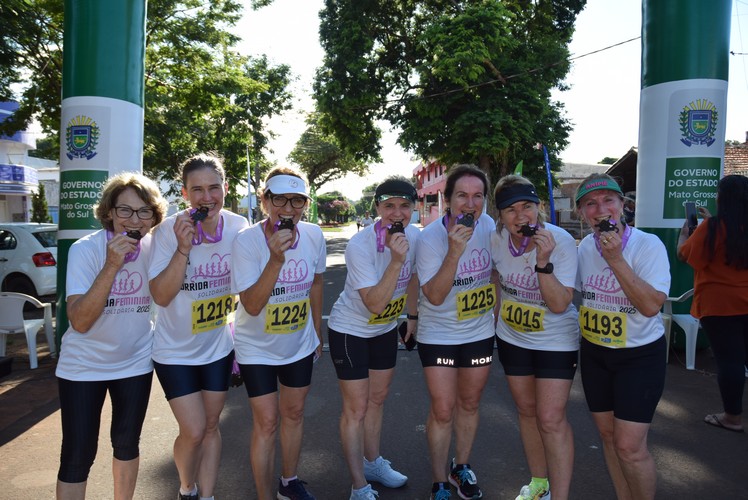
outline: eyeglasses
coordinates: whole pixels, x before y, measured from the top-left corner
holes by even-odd
[[[116,206],[114,208],[115,214],[119,217],[124,219],[128,219],[132,217],[133,213],[137,214],[138,219],[143,220],[149,220],[153,219],[155,214],[154,211],[151,207],[143,207],[137,210],[135,210],[128,206]]]
[[[288,198],[284,196],[278,195],[272,195],[270,198],[273,206],[278,207],[284,207],[290,201],[292,208],[297,209],[303,208],[307,202],[307,197],[298,197]]]

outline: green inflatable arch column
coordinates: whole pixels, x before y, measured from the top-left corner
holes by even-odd
[[[60,202],[57,293],[57,345],[68,325],[65,307],[67,259],[71,243],[100,227],[93,215],[92,207],[99,199],[101,187],[109,176],[124,171],[142,171],[144,82],[145,28],[146,0],[65,0],[63,65],[63,88],[60,136]]]

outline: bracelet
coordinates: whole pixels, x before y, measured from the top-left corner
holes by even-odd
[[[418,314],[413,315],[409,314],[406,315],[408,320],[418,320]]]
[[[177,247],[177,252],[181,254],[189,259],[189,253],[186,253],[186,254],[179,249],[179,247]]]

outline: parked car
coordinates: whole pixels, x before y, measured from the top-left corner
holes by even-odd
[[[19,292],[37,297],[56,293],[57,275],[57,224],[29,223],[0,223],[0,290],[5,291]]]

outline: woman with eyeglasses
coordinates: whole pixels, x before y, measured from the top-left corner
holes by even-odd
[[[239,231],[247,226],[246,219],[223,209],[225,195],[228,188],[221,159],[211,155],[201,154],[188,159],[181,165],[182,193],[190,208],[169,217],[154,231],[154,250],[149,270],[150,287],[158,312],[154,334],[153,357],[156,373],[180,429],[174,444],[174,458],[180,479],[179,500],[212,499],[218,472],[222,443],[219,428],[219,418],[225,402],[230,381],[233,358],[233,342],[229,315],[235,310],[235,297],[231,291],[232,243]]]
[[[259,500],[314,500],[297,475],[303,432],[305,402],[310,388],[313,364],[322,352],[321,329],[323,290],[323,273],[326,267],[326,245],[324,236],[318,225],[300,221],[309,202],[306,183],[299,173],[290,168],[276,167],[267,174],[264,190],[258,193],[266,219],[240,232],[233,245],[232,285],[241,302],[236,318],[235,345],[236,356],[246,388],[253,417],[253,425],[250,452],[252,470]],[[282,454],[282,469],[276,496],[273,477],[276,441],[279,432]]]
[[[147,262],[152,248],[151,229],[163,219],[168,206],[155,183],[138,173],[122,173],[109,179],[103,188],[101,199],[92,210],[104,228],[75,242],[70,248],[66,280],[66,305],[70,326],[63,336],[61,350],[56,370],[58,381],[62,426],[62,451],[56,491],[57,500],[85,499],[88,474],[96,456],[102,408],[108,392],[112,403],[111,439],[113,450],[112,468],[115,500],[133,499],[139,467],[139,441],[149,399],[153,368],[151,357],[152,336],[151,295],[147,285]]]

